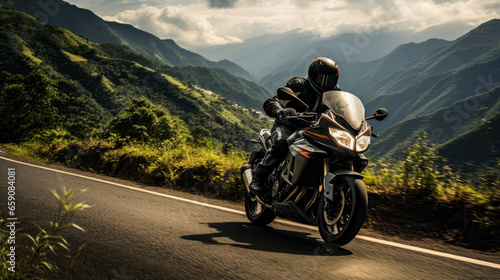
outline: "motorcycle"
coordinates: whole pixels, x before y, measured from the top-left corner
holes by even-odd
[[[241,168],[241,176],[247,191],[245,198],[245,211],[248,219],[254,224],[266,225],[272,222],[277,216],[298,222],[317,226],[324,241],[329,244],[345,245],[351,241],[359,231],[365,219],[368,201],[367,191],[362,179],[361,173],[368,164],[368,160],[363,154],[371,144],[371,137],[379,137],[371,131],[373,127],[366,121],[372,119],[381,121],[388,115],[388,111],[383,108],[377,110],[372,116],[365,119],[365,110],[361,100],[351,93],[340,91],[328,91],[323,94],[322,102],[329,108],[320,115],[309,112],[308,106],[297,97],[288,87],[278,88],[278,97],[282,100],[297,100],[305,106],[307,112],[287,117],[288,121],[299,127],[287,140],[289,149],[286,157],[270,175],[264,184],[266,191],[259,195],[253,195],[249,188],[255,167],[269,152],[272,146],[270,129],[262,129],[257,140],[250,140],[260,147],[252,152],[248,163]]]

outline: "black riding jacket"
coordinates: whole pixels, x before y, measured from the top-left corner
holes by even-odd
[[[308,105],[310,112],[315,112],[319,114],[325,112],[328,108],[321,102],[322,96],[313,87],[306,77],[295,77],[287,82],[286,86],[292,90],[298,98]],[[304,112],[307,110],[303,104],[295,100],[287,101],[289,100],[281,100],[276,94],[275,96],[265,101],[263,106],[264,110],[268,116],[278,119],[278,112],[285,108],[292,108],[299,112]],[[332,90],[341,90],[338,85]]]

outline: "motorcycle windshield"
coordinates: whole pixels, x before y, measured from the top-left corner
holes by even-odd
[[[365,117],[365,109],[360,99],[354,95],[348,92],[340,91],[328,91],[323,94],[323,101],[326,106],[331,110],[333,114],[342,118],[349,123],[349,124],[354,130],[360,130]]]

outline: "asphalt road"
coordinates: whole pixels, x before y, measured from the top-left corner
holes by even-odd
[[[53,218],[57,205],[51,189],[61,190],[62,185],[75,191],[87,189],[76,197],[78,201],[83,201],[92,207],[75,215],[75,223],[84,228],[85,233],[72,228],[65,234],[75,255],[80,245],[85,244],[70,271],[71,279],[500,279],[500,258],[464,251],[459,255],[441,255],[425,251],[419,252],[417,247],[403,248],[401,244],[384,244],[379,240],[368,240],[362,236],[341,248],[326,248],[316,229],[275,221],[267,227],[253,226],[242,213],[242,208],[234,205],[210,206],[192,200],[182,193],[157,193],[126,182],[60,167],[48,167],[56,170],[49,170],[11,161],[0,157],[0,181],[2,185],[0,199],[0,218],[7,219],[7,168],[16,168],[16,217],[25,231],[30,232],[38,225],[43,227]],[[60,264],[69,261],[61,257]],[[58,170],[78,175],[65,174]],[[461,257],[469,258],[464,260],[457,260]]]

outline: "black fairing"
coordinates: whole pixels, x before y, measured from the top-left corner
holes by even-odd
[[[317,186],[317,180],[321,177],[323,158],[328,156],[327,152],[313,145],[304,138],[300,138],[293,143],[289,148],[291,153],[293,162],[291,164],[290,168],[293,172],[292,185],[311,186]]]

